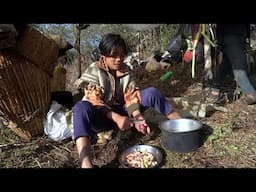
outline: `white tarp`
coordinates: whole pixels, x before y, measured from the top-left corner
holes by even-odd
[[[122,24],[136,30],[141,31],[150,29],[158,27],[164,24]]]

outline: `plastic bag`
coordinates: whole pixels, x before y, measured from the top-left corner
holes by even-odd
[[[173,56],[175,56],[179,54],[183,47],[184,41],[183,37],[182,39],[182,34],[178,34],[172,39],[171,40],[169,44],[168,43],[167,51]]]
[[[56,141],[61,141],[65,139],[71,138],[73,135],[72,123],[70,123],[70,120],[72,121],[72,115],[66,115],[65,107],[60,104],[56,103],[58,102],[53,101],[49,111],[47,114],[46,119],[44,123],[44,131],[47,136]],[[67,119],[67,117],[70,117],[71,119]],[[71,112],[66,112],[69,113]]]

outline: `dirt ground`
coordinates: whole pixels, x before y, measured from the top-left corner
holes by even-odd
[[[106,167],[119,168],[119,158],[121,153],[127,148],[136,144],[147,144],[157,146],[162,152],[164,157],[163,161],[159,167],[162,168],[256,168],[256,121],[256,106],[250,106],[244,105],[239,99],[223,105],[227,110],[226,112],[216,111],[205,117],[196,119],[203,123],[206,129],[204,129],[205,141],[201,147],[193,152],[185,153],[178,153],[166,150],[162,147],[160,142],[161,132],[158,126],[160,115],[151,110],[146,111],[145,116],[152,130],[151,134],[144,136],[137,132],[133,129],[126,132],[120,132],[116,130],[113,134],[113,139],[105,144],[95,144],[93,147],[93,162],[96,166],[104,168]],[[45,136],[40,136],[32,139],[28,142],[21,139],[8,129],[0,124],[0,168],[78,168],[79,164],[78,157],[74,142],[71,139],[60,142],[53,141]],[[137,76],[141,87],[155,86],[164,94],[168,97],[192,96],[195,95],[202,97],[202,72],[197,70],[195,79],[190,78],[191,74],[190,67],[182,64],[179,66],[173,66],[168,69],[173,71],[173,76],[167,81],[162,82],[159,78],[167,71],[165,70],[149,73],[141,69],[137,69]]]

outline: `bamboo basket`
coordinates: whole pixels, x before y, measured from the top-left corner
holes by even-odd
[[[58,57],[59,52],[59,48],[56,42],[32,27],[29,26],[18,37],[15,49],[19,52],[18,53],[24,56],[33,63],[37,65],[39,68],[46,72],[51,76],[53,75],[53,71]]]
[[[66,69],[59,64],[58,63],[54,69],[53,73],[53,77],[51,79],[51,92],[64,91],[65,91],[66,77]]]
[[[8,123],[8,127],[22,138],[27,140],[34,136],[43,134],[43,124],[44,118],[48,110],[50,103],[50,75],[39,68],[30,61],[24,57],[18,54],[16,50],[12,49],[6,49],[1,51],[0,52],[0,116],[5,119]]]

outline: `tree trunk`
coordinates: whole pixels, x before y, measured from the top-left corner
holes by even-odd
[[[154,48],[158,51],[161,51],[161,40],[160,27],[156,27],[155,30],[155,38],[157,46]]]
[[[78,78],[80,78],[81,74],[81,56],[80,41],[81,31],[79,27],[77,25],[76,30],[76,36],[75,47],[78,52],[78,67],[77,65]]]
[[[81,51],[81,31],[89,27],[91,25],[89,24],[77,24],[75,25],[76,31],[76,35],[75,48],[77,49],[78,53],[78,65],[77,69],[78,73],[78,78],[80,78],[82,73],[81,71],[82,69],[82,63],[81,56],[82,58]]]

